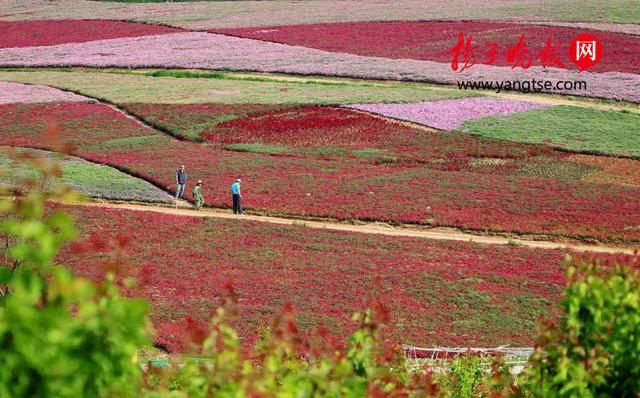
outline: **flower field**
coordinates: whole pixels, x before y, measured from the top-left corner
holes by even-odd
[[[309,24],[298,25],[229,29],[215,29],[211,32],[247,38],[319,49],[334,52],[386,58],[428,60],[446,63],[451,63],[452,55],[448,50],[455,46],[459,33],[463,32],[466,37],[473,36],[473,44],[477,46],[478,63],[486,62],[484,53],[490,43],[495,43],[499,52],[496,56],[494,65],[503,66],[512,66],[507,60],[507,49],[518,43],[519,38],[524,35],[531,55],[535,58],[543,50],[548,37],[552,37],[554,45],[559,42],[557,58],[569,69],[579,69],[572,63],[566,50],[569,44],[577,35],[587,33],[595,34],[601,42],[607,53],[600,63],[589,70],[596,72],[606,72],[615,71],[639,74],[640,67],[636,61],[636,54],[640,52],[640,38],[617,33],[588,31],[584,29],[492,22],[467,21],[443,22],[416,22],[394,21],[392,22],[357,22],[309,25]]]
[[[224,297],[226,284],[231,283],[237,295],[238,327],[246,341],[255,339],[257,329],[287,302],[293,303],[301,327],[307,332],[320,323],[340,335],[347,335],[353,326],[349,320],[352,313],[364,306],[377,277],[382,287],[377,291],[391,308],[392,324],[386,331],[387,338],[409,344],[422,345],[436,344],[474,346],[506,344],[527,345],[532,344],[533,326],[540,315],[551,313],[564,285],[563,252],[556,250],[536,250],[505,246],[484,247],[480,245],[321,231],[292,226],[284,227],[246,221],[192,218],[154,213],[107,209],[98,212],[89,208],[73,208],[72,212],[86,238],[98,230],[106,236],[132,238],[127,249],[135,268],[127,270],[129,274],[140,275],[141,287],[135,293],[151,299],[153,322],[159,334],[158,342],[173,350],[180,348],[180,331],[187,317],[203,324]],[[62,260],[79,273],[98,278],[103,269],[86,267],[97,262],[62,255]]]
[[[227,193],[230,183],[240,174],[245,182],[245,203],[248,208],[268,213],[329,217],[339,219],[355,219],[447,225],[471,229],[592,237],[606,240],[615,239],[640,240],[640,187],[587,183],[580,180],[596,165],[585,169],[549,167],[546,163],[522,169],[519,175],[491,173],[494,164],[500,165],[502,161],[477,159],[470,163],[488,170],[484,173],[462,170],[444,170],[422,166],[367,163],[354,159],[329,160],[300,157],[275,156],[219,150],[214,146],[176,140],[147,129],[112,109],[98,104],[60,103],[52,105],[5,105],[0,107],[1,145],[38,146],[38,132],[43,130],[47,120],[56,119],[62,128],[61,138],[77,146],[74,153],[90,160],[119,167],[169,189],[173,189],[175,168],[179,164],[186,164],[192,177],[204,180],[205,200],[209,205],[229,207],[231,199]],[[552,173],[569,173],[570,179],[559,178]]]
[[[0,104],[23,103],[67,102],[82,102],[91,101],[88,98],[72,93],[59,90],[48,86],[32,85],[9,82],[4,82],[0,81]]]
[[[444,130],[458,129],[479,136],[502,140],[538,144],[548,144],[571,151],[635,157],[640,156],[640,112],[615,111],[563,105],[552,107],[546,104],[486,97],[471,97],[462,99],[400,104],[364,104],[346,105],[350,108],[378,114],[397,119],[405,120]]]
[[[295,154],[325,159],[347,157],[377,162],[396,163],[421,163],[438,162],[430,166],[448,170],[472,169],[469,161],[475,158],[500,158],[516,160],[524,160],[534,156],[547,156],[551,159],[558,160],[566,155],[548,150],[542,147],[475,138],[466,134],[453,133],[445,135],[433,131],[402,125],[390,120],[372,116],[368,114],[334,107],[304,106],[279,111],[260,113],[223,122],[202,131],[201,138],[230,150],[244,144],[255,144],[257,149],[263,147],[280,148],[279,153]],[[507,173],[517,166],[512,165],[499,171]]]
[[[405,20],[515,20],[560,21],[565,24],[575,21],[588,21],[600,29],[620,29],[631,30],[638,19],[638,13],[630,11],[620,12],[622,1],[585,0],[579,6],[562,0],[527,0],[527,2],[495,0],[451,0],[444,2],[434,2],[425,8],[423,0],[396,0],[391,8],[386,1],[355,0],[347,2],[340,0],[327,0],[320,3],[312,1],[296,2],[241,3],[235,2],[183,2],[128,4],[120,2],[100,2],[84,0],[69,0],[53,3],[36,0],[22,0],[4,5],[0,19],[14,20],[53,19],[82,19],[99,18],[119,20],[126,19],[171,25],[191,29],[201,29],[282,25],[308,23],[358,21]]]
[[[272,72],[408,81],[431,82],[454,84],[460,79],[494,81],[539,79],[542,73],[546,81],[553,82],[579,79],[586,82],[586,91],[577,89],[553,92],[559,94],[596,97],[636,102],[640,102],[640,75],[626,72],[596,73],[578,73],[572,70],[534,66],[526,70],[507,66],[477,65],[460,73],[452,70],[449,63],[424,60],[380,58],[341,53],[201,32],[187,32],[93,41],[85,43],[61,44],[56,46],[0,49],[0,66],[11,67],[48,67],[69,66],[140,68],[195,68],[240,71]]]
[[[117,266],[116,284],[125,296],[145,298],[129,307],[140,311],[139,322],[116,322],[142,338],[142,314],[148,301],[156,348],[140,351],[139,364],[151,357],[190,351],[184,333],[201,334],[215,310],[233,294],[232,326],[239,332],[243,350],[262,338],[272,317],[292,305],[302,334],[321,328],[343,339],[354,331],[353,315],[377,296],[389,308],[391,321],[382,326],[382,340],[418,346],[533,346],[540,318],[554,316],[564,295],[568,248],[613,254],[569,253],[573,257],[595,256],[605,264],[640,249],[640,62],[640,9],[629,0],[361,0],[233,1],[98,0],[0,0],[0,188],[13,187],[10,211],[41,228],[31,243],[66,242],[55,260],[75,274],[99,281]],[[30,193],[22,204],[17,194],[29,189],[39,162],[14,163],[32,156],[56,160],[51,177],[94,200],[85,205],[48,199],[50,179],[42,182],[42,201]],[[91,305],[81,306],[85,288],[59,296],[72,303],[72,317],[105,304],[135,320],[108,283],[87,295]],[[33,305],[27,282],[31,269],[14,271],[11,248],[0,294]],[[69,229],[58,214],[42,224],[28,214],[59,208],[75,219],[81,239],[71,243],[63,237]],[[117,344],[100,352],[127,363],[138,346],[124,338],[112,338]],[[52,292],[67,282],[73,291],[77,282],[46,273],[33,280]],[[18,221],[7,237],[19,249],[30,232]],[[176,199],[177,171],[184,164],[188,176],[182,200]],[[230,192],[238,178],[242,183],[242,206],[247,215],[237,215],[237,197]],[[191,391],[169,377],[172,393],[190,395]],[[377,382],[360,386],[375,396],[385,386]],[[151,367],[143,383],[156,383]],[[24,298],[12,288],[24,283]],[[359,369],[359,361],[340,362]],[[267,385],[252,391],[270,393]],[[106,285],[114,292],[102,297]]]
[[[41,20],[37,21],[0,21],[0,48],[43,46],[49,46],[66,43],[78,43],[104,39],[109,39],[127,37],[136,37],[146,35],[153,35],[178,32],[182,30],[169,27],[120,21],[96,20]]]
[[[312,147],[317,146],[361,149],[368,148],[411,148],[415,146],[415,141],[420,133],[417,129],[402,127],[388,121],[345,109],[310,106],[270,113],[265,113],[221,123],[212,131],[204,131],[203,138],[214,143],[226,144],[243,143],[254,143]]]
[[[478,119],[494,115],[505,115],[547,107],[549,106],[541,103],[483,97],[475,97],[456,100],[446,100],[404,104],[361,104],[349,105],[350,108],[380,114],[385,116],[409,121],[444,130],[449,130],[457,128],[467,120]]]
[[[638,167],[638,160],[596,156],[582,155],[572,155],[569,159],[574,162],[597,167],[601,170],[587,177],[586,180],[590,182],[624,184],[640,186],[640,167]]]
[[[150,133],[147,129],[134,123],[129,119],[125,118],[123,114],[104,105],[95,103],[69,103],[60,102],[43,105],[35,104],[6,104],[0,106],[2,135],[1,134],[2,143],[14,146],[36,146],[47,137],[43,135],[49,122],[56,122],[61,126],[60,139],[69,144],[78,146],[83,144],[90,145],[110,140],[144,136]]]

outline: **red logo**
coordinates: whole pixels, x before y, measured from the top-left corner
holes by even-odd
[[[580,34],[572,41],[569,47],[569,54],[570,58],[575,64],[579,66],[581,72],[593,66],[599,62],[602,56],[603,50],[601,43],[594,35],[588,34]]]

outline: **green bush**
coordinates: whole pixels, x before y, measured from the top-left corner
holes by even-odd
[[[77,236],[71,218],[62,211],[52,209],[56,206],[46,200],[63,200],[73,198],[72,194],[63,189],[51,189],[45,193],[37,188],[45,185],[30,181],[26,192],[0,192],[0,237],[2,242],[2,256],[0,260],[0,398],[33,397],[122,397],[135,396],[140,385],[141,371],[134,359],[138,349],[148,341],[147,305],[144,301],[126,300],[120,296],[113,273],[107,273],[104,282],[98,284],[72,275],[65,268],[55,264],[55,259],[61,246]],[[32,163],[40,168],[45,179],[54,177],[60,173],[55,164],[43,159],[35,159]]]
[[[410,390],[405,383],[409,378],[403,362],[393,360],[403,357],[393,350],[385,350],[378,337],[380,324],[384,308],[378,304],[379,311],[369,311],[354,317],[361,325],[349,340],[346,350],[336,344],[322,331],[308,340],[299,331],[290,308],[286,307],[283,313],[277,317],[250,355],[242,353],[237,333],[226,323],[228,308],[220,308],[211,323],[211,333],[202,344],[198,354],[199,361],[185,361],[184,366],[157,371],[161,376],[150,379],[147,397],[277,397],[362,397],[373,394],[381,396],[409,394]],[[424,382],[427,375],[415,375],[416,385],[433,386]]]
[[[522,395],[540,397],[637,397],[640,393],[640,273],[637,262],[629,266],[613,265],[599,265],[595,260],[584,260],[574,261],[569,258],[568,284],[561,304],[564,312],[559,322],[550,323],[541,331],[537,349],[530,362],[526,378],[523,382]]]
[[[479,356],[469,355],[458,357],[452,360],[448,374],[444,375],[439,381],[442,387],[449,393],[445,396],[464,398],[471,398],[479,396],[483,382],[486,377],[486,373],[483,364],[483,360]]]

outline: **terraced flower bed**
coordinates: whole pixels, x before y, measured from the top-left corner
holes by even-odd
[[[360,149],[367,148],[411,148],[421,130],[401,126],[378,118],[344,109],[312,106],[304,107],[277,112],[260,114],[219,124],[215,130],[203,132],[203,138],[211,142],[223,144],[246,143],[256,143],[308,147],[331,147]]]
[[[548,144],[571,151],[588,152],[611,155],[639,157],[640,153],[640,113],[625,111],[614,111],[563,105],[551,107],[547,104],[485,97],[472,97],[461,99],[402,104],[362,104],[346,105],[350,108],[383,115],[389,117],[405,120],[444,130],[458,129],[476,135],[489,138],[535,144]]]
[[[525,145],[479,138],[456,132],[442,134],[427,130],[405,126],[388,120],[339,108],[311,106],[292,107],[274,106],[255,105],[169,104],[125,104],[127,110],[176,136],[198,141],[205,137],[219,148],[232,151],[322,159],[348,160],[377,164],[399,164],[412,165],[421,164],[432,169],[447,171],[467,171],[486,174],[521,175],[570,180],[581,179],[594,173],[601,168],[564,161],[569,155],[540,146]],[[139,141],[135,140],[117,140],[102,149],[115,149],[120,145],[135,144]],[[141,144],[154,139],[141,137]],[[629,176],[630,185],[637,185],[634,179]],[[243,113],[248,113],[247,117],[237,117]]]
[[[549,83],[578,80],[586,82],[569,90],[544,90],[559,94],[596,97],[640,102],[640,95],[637,89],[640,79],[640,75],[628,72],[610,73],[578,73],[573,70],[558,68],[549,68],[543,71],[542,67],[534,66],[526,70],[509,66],[477,65],[461,73],[454,71],[449,63],[424,60],[382,58],[331,52],[316,49],[200,32],[188,32],[130,38],[126,38],[42,47],[0,49],[0,66],[13,67],[47,67],[73,66],[139,68],[195,68],[240,71],[273,72],[307,75],[337,76],[359,78],[446,83],[453,84],[461,80],[504,81],[523,81],[540,80],[541,72]]]
[[[97,20],[84,19],[80,20],[66,19],[56,20],[10,21],[0,21],[0,48],[28,47],[37,46],[49,46],[66,43],[80,43],[98,40],[161,34],[180,32],[181,29],[163,26],[121,21]]]
[[[104,105],[95,103],[64,103],[59,102],[48,104],[10,104],[0,105],[0,112],[2,116],[0,124],[2,143],[14,146],[36,146],[43,143],[44,136],[48,123],[55,122],[62,127],[58,138],[66,143],[79,146],[97,144],[109,140],[148,135],[150,131],[128,119],[123,114]]]
[[[276,153],[296,154],[324,158],[351,156],[361,159],[384,159],[388,161],[421,162],[480,157],[485,158],[497,157],[517,159],[544,155],[557,158],[565,156],[539,146],[530,146],[475,138],[465,134],[453,133],[444,135],[430,130],[406,126],[386,119],[342,108],[318,106],[271,106],[247,104],[234,106],[218,105],[126,104],[125,108],[139,117],[163,128],[178,136],[191,139],[202,139],[226,149],[244,148],[251,153],[251,145],[256,149],[273,148]]]
[[[173,104],[126,104],[126,110],[178,136],[199,140],[203,137],[226,150],[326,159],[355,159],[368,163],[421,164],[428,168],[446,171],[468,171],[477,173],[540,177],[564,180],[580,180],[640,186],[640,169],[633,160],[602,158],[591,156],[573,156],[542,146],[519,144],[507,141],[488,140],[453,131],[443,134],[408,126],[381,118],[330,107],[306,106],[289,107],[253,105]],[[528,109],[529,103],[502,101],[483,97],[464,100],[438,101],[418,106],[414,104],[362,105],[367,109],[371,106],[392,116],[429,120],[442,121],[441,127],[454,120],[456,125],[469,116],[486,116],[487,112],[505,112]],[[401,112],[405,107],[419,112]],[[544,126],[544,118],[533,125]],[[591,110],[585,108],[584,113],[589,114]],[[459,104],[467,104],[466,110]],[[451,107],[442,107],[445,102]]]
[[[186,164],[193,178],[203,179],[206,203],[216,206],[230,206],[229,186],[239,175],[245,180],[245,206],[265,212],[324,217],[449,225],[477,230],[506,231],[592,237],[603,239],[640,239],[640,188],[550,178],[534,170],[529,171],[530,175],[505,175],[464,171],[444,171],[421,166],[383,164],[377,165],[352,159],[330,160],[275,156],[218,150],[215,146],[178,141],[146,129],[110,108],[95,104],[70,103],[51,105],[5,105],[0,108],[0,145],[38,145],[38,131],[42,131],[47,120],[54,118],[62,125],[62,137],[77,146],[75,153],[88,159],[122,168],[173,190],[175,168],[180,164]]]
[[[557,250],[538,250],[506,246],[484,246],[459,242],[448,242],[313,230],[300,226],[280,226],[244,221],[195,218],[110,209],[73,208],[74,214],[85,237],[98,230],[102,236],[111,236],[129,242],[127,251],[135,267],[126,270],[126,274],[139,275],[141,287],[129,293],[146,297],[151,301],[153,322],[158,333],[158,342],[172,350],[179,350],[181,332],[187,318],[203,325],[225,295],[226,285],[230,283],[237,294],[237,327],[245,341],[255,341],[257,329],[266,324],[288,301],[294,305],[301,328],[308,332],[320,323],[341,336],[347,336],[354,326],[350,321],[351,314],[364,306],[370,294],[379,294],[391,309],[392,322],[385,332],[385,338],[414,345],[491,346],[504,344],[531,345],[536,321],[543,314],[549,314],[559,299],[564,284],[563,253]],[[81,274],[99,278],[103,271],[100,257],[90,261],[63,253],[62,261]],[[381,288],[375,289],[376,279],[380,281]]]
[[[400,21],[396,22],[357,22],[295,25],[229,29],[214,29],[210,31],[235,36],[319,49],[327,51],[385,58],[428,60],[447,63],[452,63],[452,54],[448,51],[456,45],[459,33],[463,32],[466,38],[472,36],[478,64],[489,61],[490,57],[485,55],[490,43],[496,43],[498,51],[494,64],[500,66],[511,66],[507,58],[507,49],[516,45],[523,34],[531,57],[536,65],[541,65],[536,59],[547,43],[547,38],[551,36],[554,46],[559,42],[557,57],[564,66],[571,69],[579,69],[571,61],[567,50],[572,40],[580,34],[589,33],[595,35],[606,50],[606,55],[599,64],[593,67],[590,71],[601,72],[617,71],[638,74],[640,67],[635,60],[635,54],[640,53],[640,37],[608,32],[591,31],[583,29],[495,22],[473,21],[411,22]]]

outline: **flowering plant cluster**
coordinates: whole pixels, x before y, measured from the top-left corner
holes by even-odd
[[[208,141],[221,144],[244,143],[257,143],[312,147],[332,146],[344,148],[389,147],[400,146],[403,140],[407,142],[413,141],[418,130],[407,128],[402,128],[390,122],[362,114],[343,109],[314,106],[306,106],[278,112],[266,113],[219,124],[213,131],[205,131],[203,137]]]

